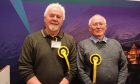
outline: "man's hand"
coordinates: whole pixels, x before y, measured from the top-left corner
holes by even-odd
[[[65,78],[63,78],[61,82],[58,84],[69,84],[69,80],[68,80]]]
[[[32,78],[28,80],[26,84],[41,84],[39,80],[38,80],[36,76],[32,77]]]

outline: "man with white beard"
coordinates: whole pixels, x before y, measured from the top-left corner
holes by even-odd
[[[61,27],[65,19],[65,10],[63,6],[58,3],[53,3],[48,5],[44,13],[44,18],[45,28],[44,28],[40,31],[33,33],[27,36],[24,42],[19,59],[19,72],[22,78],[25,80],[26,84],[70,84],[71,81],[75,75],[77,70],[76,63],[76,45],[74,40],[72,36],[60,31],[61,29]],[[58,50],[63,46],[65,46],[63,50],[65,53],[65,51],[70,53],[67,54],[67,56],[65,59],[59,56]],[[64,54],[62,51],[59,53]],[[64,50],[67,49],[69,50]]]

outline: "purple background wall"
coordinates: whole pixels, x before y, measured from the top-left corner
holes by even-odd
[[[135,42],[139,49],[140,47],[140,2],[127,2],[129,1],[124,2],[124,0],[118,0],[118,3],[114,3],[109,0],[105,3],[109,3],[110,4],[100,3],[85,3],[87,4],[81,3],[61,3],[65,6],[66,12],[66,19],[64,24],[62,30],[73,35],[75,38],[77,42],[81,40],[90,36],[89,32],[88,31],[88,19],[93,15],[97,13],[104,15],[106,17],[108,26],[107,34],[105,34],[109,37],[119,40],[126,50],[130,48],[132,43]],[[36,2],[24,0],[21,1],[26,15],[27,19],[21,20],[20,13],[17,13],[16,9],[12,3],[12,2],[16,2],[16,0],[1,0],[0,3],[0,68],[2,68],[6,65],[10,65],[11,67],[11,84],[21,84],[22,80],[21,80],[19,75],[17,69],[18,64],[17,63],[20,51],[23,41],[27,35],[31,32],[34,32],[40,30],[43,26],[43,14],[45,9],[48,4],[47,2],[43,2],[35,1]],[[27,28],[27,24],[24,24],[24,20],[25,21],[29,23],[29,27]],[[30,28],[30,32],[26,29]],[[18,3],[19,2],[15,3],[18,4]]]

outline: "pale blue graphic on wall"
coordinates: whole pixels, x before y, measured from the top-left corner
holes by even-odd
[[[23,23],[25,26],[25,27],[30,34],[31,31],[28,21],[25,11],[23,5],[22,0],[10,0],[17,13],[21,19]]]

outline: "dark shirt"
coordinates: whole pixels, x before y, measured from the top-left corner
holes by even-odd
[[[42,32],[36,32],[31,34],[27,36],[24,42],[21,52],[19,60],[19,71],[22,78],[26,81],[30,79],[31,77],[36,76],[42,84],[59,84],[59,83],[64,77],[71,81],[74,76],[75,76],[77,68],[76,67],[76,47],[75,42],[72,36],[69,35],[65,33],[61,32],[55,37],[52,37],[49,35],[43,30]],[[58,55],[57,50],[58,52],[58,48],[52,48],[51,46],[51,42],[52,40],[56,40],[56,37],[58,41],[61,41],[61,45],[64,46],[65,46],[69,49],[69,53],[68,58],[70,65],[70,73],[67,72],[68,70],[66,62],[64,58],[60,58]]]

